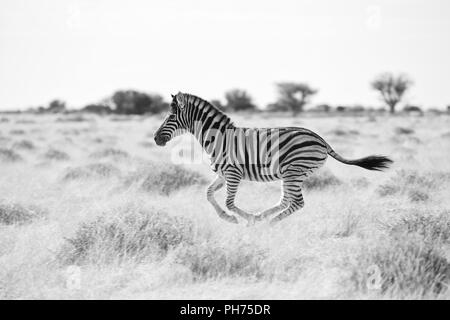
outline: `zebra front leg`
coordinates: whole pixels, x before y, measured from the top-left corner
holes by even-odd
[[[225,174],[225,176],[227,187],[226,207],[231,211],[237,214],[248,221],[249,225],[253,224],[255,220],[255,216],[246,212],[235,205],[235,199],[237,191],[241,178],[239,174],[235,172]]]
[[[232,223],[236,223],[237,225],[238,221],[235,216],[228,215],[220,206],[217,202],[214,196],[214,193],[218,190],[224,186],[224,182],[225,182],[224,178],[220,176],[219,176],[208,186],[207,193],[207,200],[212,204],[220,218]]]

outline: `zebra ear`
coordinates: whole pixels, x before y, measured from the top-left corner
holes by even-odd
[[[171,94],[172,99],[175,98],[175,95]]]
[[[180,109],[184,109],[185,105],[185,98],[183,93],[179,92],[178,92],[176,96],[177,104]]]

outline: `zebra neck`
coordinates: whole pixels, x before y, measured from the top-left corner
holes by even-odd
[[[235,128],[229,117],[220,111],[214,108],[213,110],[209,110],[208,114],[203,114],[195,120],[193,128],[192,133],[196,138],[200,144],[207,154],[211,155],[216,145],[224,143],[225,136],[228,130],[234,130]]]

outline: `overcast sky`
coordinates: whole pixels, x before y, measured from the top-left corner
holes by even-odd
[[[68,1],[58,0],[44,1],[0,0],[0,109],[24,108],[47,104],[53,97],[67,101],[70,107],[81,107],[87,103],[99,101],[117,89],[134,89],[160,93],[166,97],[178,91],[196,94],[206,99],[221,98],[226,90],[236,87],[245,88],[261,106],[274,101],[276,94],[274,83],[280,81],[305,81],[320,90],[313,103],[381,105],[376,95],[369,87],[370,80],[382,71],[405,72],[416,82],[407,96],[407,101],[413,104],[442,108],[450,104],[450,0],[387,0],[383,1],[349,0],[345,1],[327,0],[226,1],[194,0],[133,1],[89,0]]]

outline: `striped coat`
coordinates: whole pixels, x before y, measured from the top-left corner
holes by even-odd
[[[230,222],[238,223],[236,216],[229,214],[222,209],[215,199],[214,193],[221,188],[226,185],[227,191],[226,208],[246,220],[251,224],[277,213],[271,223],[278,222],[304,206],[303,196],[301,190],[302,183],[307,176],[323,165],[328,155],[343,163],[362,167],[371,170],[381,170],[387,167],[392,162],[389,158],[382,156],[371,156],[360,159],[352,160],[345,159],[336,153],[325,140],[315,133],[307,129],[295,127],[269,128],[246,128],[236,127],[228,116],[206,101],[196,96],[179,92],[173,98],[169,114],[155,134],[155,141],[158,145],[163,146],[174,137],[183,133],[188,132],[195,136],[211,159],[211,169],[218,174],[216,180],[212,182],[207,191],[207,199],[213,206],[220,217]],[[235,198],[240,180],[263,181],[283,180],[283,193],[279,203],[275,206],[256,215],[249,214],[235,205]]]

